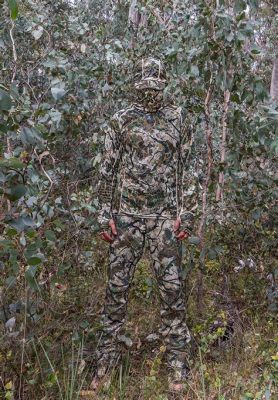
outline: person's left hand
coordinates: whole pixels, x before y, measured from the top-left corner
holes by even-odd
[[[181,219],[179,218],[178,218],[174,221],[173,228],[175,235],[175,237],[179,240],[183,240],[187,238],[188,238],[189,234],[188,232],[180,230]]]
[[[112,234],[106,230],[101,232],[100,233],[101,239],[105,241],[111,243],[113,242],[115,237],[117,234],[117,232],[115,222],[113,219],[110,219],[108,224],[111,229]]]

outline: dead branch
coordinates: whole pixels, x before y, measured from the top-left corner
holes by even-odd
[[[36,156],[39,162],[41,169],[43,173],[46,177],[50,183],[50,185],[46,194],[44,198],[40,207],[40,209],[41,209],[47,200],[54,184],[54,182],[46,171],[42,163],[43,158],[49,155],[52,161],[53,165],[55,165],[55,160],[53,156],[51,155],[49,151],[45,151],[39,155],[38,154],[36,150],[37,149],[34,149],[34,153]]]
[[[15,41],[13,36],[13,32],[15,25],[13,20],[11,20],[11,28],[9,32],[12,44],[13,58],[14,62],[14,66],[13,73],[11,81],[12,83],[14,80],[16,75],[17,65],[17,54],[15,45]]]

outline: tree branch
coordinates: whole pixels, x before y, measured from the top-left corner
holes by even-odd
[[[11,28],[9,32],[12,44],[13,58],[14,62],[14,66],[12,78],[11,82],[13,82],[15,78],[17,67],[17,54],[15,45],[15,41],[13,36],[13,32],[15,25],[13,20],[11,20]]]

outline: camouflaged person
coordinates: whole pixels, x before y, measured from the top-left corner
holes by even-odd
[[[192,142],[191,131],[185,124],[181,108],[167,103],[164,99],[163,91],[167,83],[165,69],[161,61],[151,58],[140,61],[137,65],[135,76],[136,102],[126,109],[118,111],[112,118],[105,140],[105,153],[101,164],[98,197],[100,208],[98,219],[102,239],[110,243],[109,254],[108,282],[105,303],[101,319],[103,329],[97,351],[97,370],[91,387],[96,388],[104,377],[118,361],[120,356],[119,345],[120,330],[126,318],[128,292],[136,266],[146,246],[152,259],[152,269],[158,285],[161,301],[161,324],[160,333],[165,344],[170,384],[173,390],[179,390],[188,373],[187,357],[190,335],[186,322],[185,298],[181,273],[182,249],[182,240],[191,235],[196,207],[194,163],[190,156]]]

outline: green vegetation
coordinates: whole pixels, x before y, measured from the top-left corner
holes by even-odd
[[[159,56],[165,61],[171,80],[167,94],[186,109],[188,123],[194,127],[195,143],[207,168],[203,192],[206,202],[200,210],[194,235],[185,246],[184,271],[188,304],[188,323],[194,337],[190,360],[192,370],[187,392],[180,399],[225,400],[271,400],[277,398],[277,329],[275,325],[278,292],[277,237],[277,202],[278,98],[274,95],[278,85],[274,78],[270,97],[271,73],[278,46],[277,4],[274,0],[102,1],[97,0],[75,1],[0,0],[0,293],[0,398],[14,400],[72,400],[94,398],[89,389],[94,361],[93,355],[106,282],[107,245],[97,235],[96,214],[97,210],[96,187],[106,124],[112,114],[132,101],[131,71],[135,61],[147,55]],[[147,336],[159,328],[159,300],[146,253],[137,270],[130,296],[129,316],[126,327],[126,344],[121,365],[113,374],[111,382],[95,398],[104,399],[125,399],[164,400],[180,398],[168,392],[162,343],[145,341]]]

